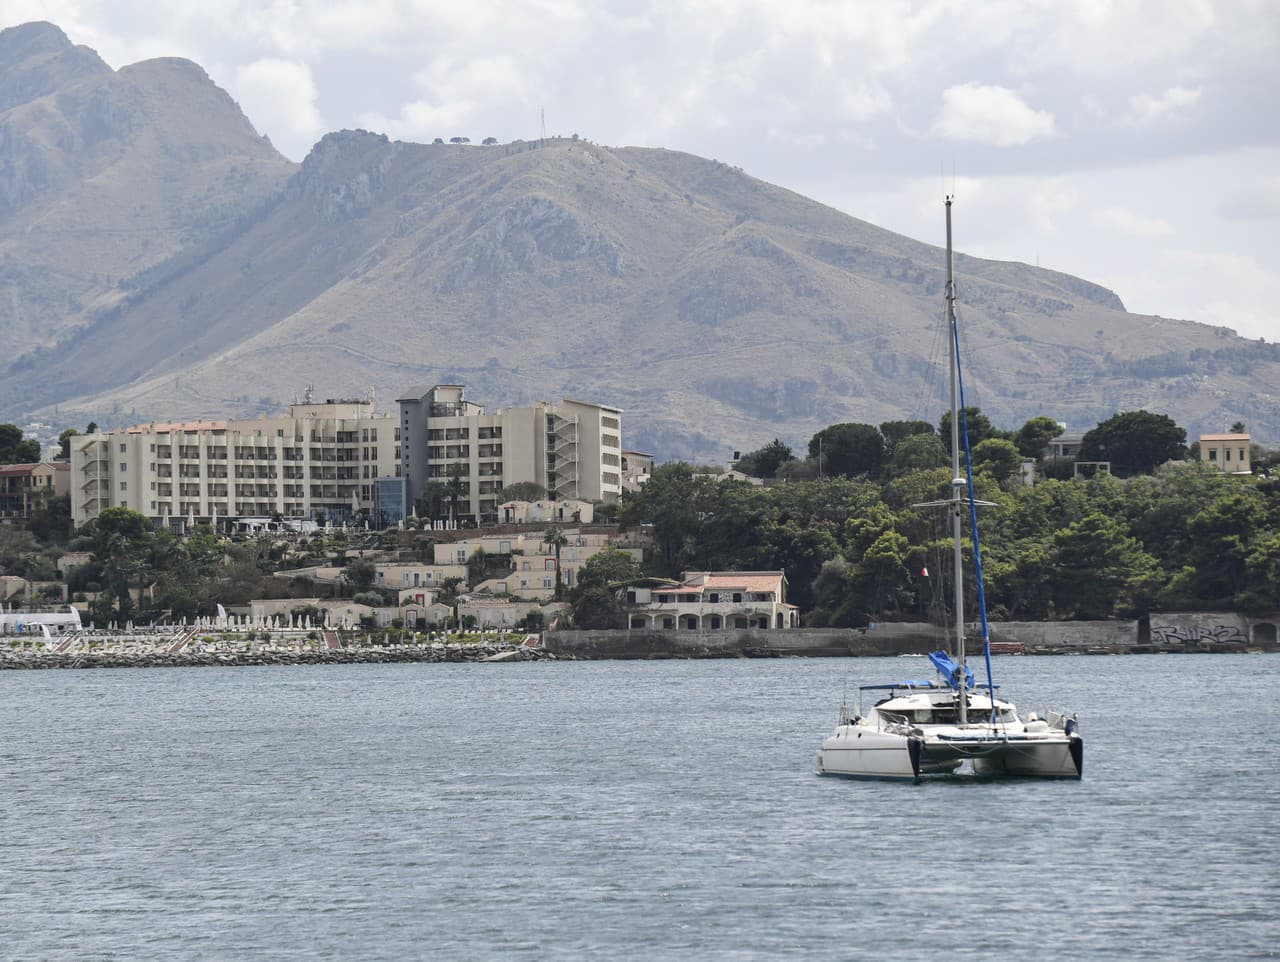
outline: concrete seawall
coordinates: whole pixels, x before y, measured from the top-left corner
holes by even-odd
[[[642,659],[805,656],[812,657],[887,656],[924,653],[949,646],[945,630],[925,623],[881,623],[860,629],[803,628],[799,629],[645,630],[556,631],[544,634],[546,649],[562,657],[584,659]],[[1274,617],[1259,619],[1232,614],[1177,613],[1151,615],[1149,620],[1078,622],[993,622],[990,626],[991,641],[1028,654],[1124,654],[1128,653],[1278,651]],[[980,627],[975,624],[965,631],[977,650]]]

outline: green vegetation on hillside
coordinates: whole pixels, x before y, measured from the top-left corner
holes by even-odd
[[[987,604],[994,619],[1098,619],[1136,616],[1154,609],[1280,609],[1280,480],[1230,476],[1197,462],[1165,461],[1184,454],[1185,432],[1166,417],[1130,411],[1108,419],[1084,437],[1085,451],[1110,455],[1129,478],[1100,473],[1089,479],[1042,478],[1032,487],[1020,481],[1020,450],[1041,450],[1055,431],[1039,417],[1013,432],[997,431],[976,408],[965,418],[985,439],[972,447],[977,497],[996,503],[981,518]],[[703,474],[682,462],[663,464],[621,513],[624,524],[653,526],[652,575],[675,576],[684,570],[786,569],[791,601],[805,610],[808,625],[858,626],[876,620],[938,617],[950,596],[950,532],[944,509],[913,506],[948,497],[950,476],[939,436],[928,423],[916,422],[905,432],[897,422],[881,426],[882,452],[873,441],[871,425],[836,425],[817,434],[809,449],[816,459],[822,437],[823,476],[759,486]],[[760,452],[749,452],[739,463],[761,464]]]

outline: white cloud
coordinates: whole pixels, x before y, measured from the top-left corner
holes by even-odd
[[[360,124],[398,139],[426,142],[438,137],[471,135],[461,128],[474,119],[481,106],[504,103],[509,111],[528,102],[526,81],[519,63],[513,57],[499,56],[466,60],[445,55],[414,76],[414,84],[424,95],[403,105],[395,117],[369,112],[359,118]]]
[[[844,86],[842,101],[846,114],[856,120],[865,120],[875,115],[886,113],[892,108],[891,97],[880,84],[858,84]]]
[[[1003,147],[1019,145],[1050,136],[1054,134],[1054,119],[1051,114],[1031,108],[1014,91],[998,86],[970,83],[951,87],[943,92],[943,107],[933,126],[933,132],[946,139],[972,141]]]
[[[237,69],[235,85],[237,99],[258,130],[267,134],[281,152],[293,159],[300,160],[327,130],[316,104],[317,92],[309,67],[303,63],[266,57]]]
[[[1169,236],[1174,233],[1173,226],[1164,220],[1143,215],[1119,206],[1111,206],[1094,211],[1093,221],[1100,226],[1124,234],[1145,238]]]
[[[1141,271],[1123,280],[1125,302],[1131,311],[1183,318],[1229,327],[1248,338],[1264,337],[1269,341],[1280,341],[1280,317],[1272,306],[1280,302],[1280,274],[1266,268],[1253,255],[1180,249],[1161,250]]]
[[[1230,220],[1267,220],[1280,219],[1280,176],[1259,177],[1243,185],[1237,186],[1221,205],[1221,215]]]
[[[1172,122],[1183,119],[1200,100],[1202,92],[1200,88],[1191,89],[1176,85],[1157,97],[1146,93],[1136,94],[1130,98],[1130,121],[1137,125],[1143,125]]]
[[[1027,201],[1027,205],[1032,221],[1041,233],[1052,234],[1057,232],[1059,219],[1077,209],[1081,202],[1081,193],[1074,185],[1062,179],[1055,178],[1044,182],[1034,182]]]

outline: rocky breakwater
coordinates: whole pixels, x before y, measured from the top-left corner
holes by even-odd
[[[0,669],[168,668],[235,666],[371,664],[391,663],[495,662],[557,660],[557,656],[542,649],[502,643],[462,644],[431,643],[416,645],[354,646],[338,648],[260,647],[233,651],[192,649],[177,651],[104,648],[100,650],[62,652],[46,650],[16,649],[0,650]]]

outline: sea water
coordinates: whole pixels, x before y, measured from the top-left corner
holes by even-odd
[[[859,685],[921,675],[928,663],[906,659],[819,659],[346,666],[6,672],[0,678],[5,724],[0,751],[0,959],[41,959],[1269,959],[1280,958],[1280,752],[1280,657],[1270,655],[996,658],[997,684],[1023,710],[1057,707],[1079,713],[1086,744],[1083,781],[983,781],[954,778],[916,784],[857,782],[814,775],[814,753]]]

